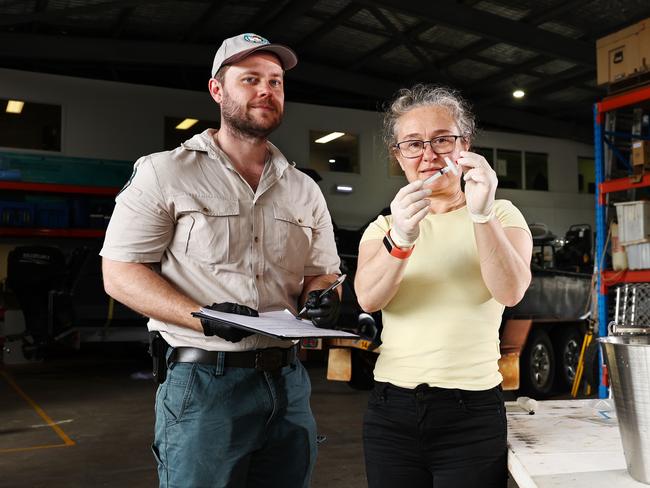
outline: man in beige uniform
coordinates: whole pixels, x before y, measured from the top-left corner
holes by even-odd
[[[294,311],[304,302],[315,325],[331,328],[338,317],[339,295],[333,291],[318,301],[319,292],[335,279],[339,269],[332,224],[322,193],[314,181],[295,168],[266,138],[281,122],[284,104],[283,73],[298,61],[292,49],[271,43],[256,34],[244,34],[225,40],[215,55],[209,90],[221,109],[221,129],[199,133],[174,150],[145,156],[136,161],[134,175],[118,197],[102,251],[105,288],[111,296],[150,318],[149,329],[158,332],[171,347],[167,354],[167,380],[159,386],[156,398],[156,433],[154,447],[161,487],[236,486],[307,487],[316,456],[315,424],[309,405],[310,383],[293,343],[250,333],[192,317],[191,313],[210,303],[217,310],[246,314],[287,308]]]

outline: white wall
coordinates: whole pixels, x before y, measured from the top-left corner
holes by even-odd
[[[163,149],[163,124],[165,116],[186,117],[216,120],[219,116],[218,106],[213,102],[206,89],[204,93],[0,69],[0,98],[57,104],[63,106],[62,154],[67,156],[135,160],[138,156]],[[323,174],[321,185],[334,219],[342,227],[356,228],[372,218],[390,202],[395,193],[405,182],[404,178],[388,176],[388,162],[380,141],[381,116],[376,112],[293,103],[288,103],[284,123],[270,138],[296,165],[308,167],[309,155],[308,130],[337,130],[357,134],[360,142],[360,174],[333,173]],[[573,223],[594,223],[594,196],[578,194],[578,156],[593,156],[593,147],[559,139],[487,131],[480,134],[475,143],[481,146],[549,153],[549,191],[498,190],[498,197],[512,200],[522,211],[529,222],[544,222],[559,236]],[[351,195],[333,194],[332,187],[337,184],[351,184],[355,189]]]

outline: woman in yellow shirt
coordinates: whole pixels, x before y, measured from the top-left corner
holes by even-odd
[[[409,183],[398,191],[391,204],[391,215],[373,221],[361,240],[355,286],[360,305],[367,312],[382,310],[382,349],[375,370],[375,384],[364,421],[364,444],[368,481],[371,488],[396,487],[474,488],[505,487],[507,482],[506,420],[497,362],[500,356],[498,331],[504,307],[518,304],[530,282],[531,236],[523,216],[509,200],[494,200],[498,177],[485,159],[470,150],[476,124],[466,102],[451,89],[426,85],[401,90],[385,114],[385,136],[388,148],[404,172]]]

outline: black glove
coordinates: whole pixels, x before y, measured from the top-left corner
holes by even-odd
[[[378,330],[374,318],[368,313],[363,312],[359,314],[358,321],[357,334],[363,338],[373,342],[378,338]]]
[[[236,343],[254,333],[228,325],[222,322],[205,318],[201,318],[201,323],[203,327],[204,335],[209,336],[218,336],[230,342]],[[243,305],[227,302],[215,303],[204,308],[222,312],[257,317],[259,316],[258,311]]]
[[[340,300],[337,290],[331,290],[319,299],[323,289],[309,292],[308,297],[305,303],[306,313],[316,327],[323,328],[334,328],[338,319],[340,310]]]

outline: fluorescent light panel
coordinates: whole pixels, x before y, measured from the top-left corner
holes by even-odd
[[[521,89],[517,89],[513,91],[512,96],[515,98],[523,98],[525,95],[525,91]]]
[[[333,132],[331,133],[326,135],[320,138],[315,140],[314,142],[324,144],[336,139],[346,134],[342,132]]]
[[[336,192],[341,193],[349,193],[353,192],[353,187],[349,185],[337,185],[336,188]]]
[[[24,102],[23,101],[13,100],[8,100],[6,108],[6,112],[9,113],[20,114],[22,111],[24,106]]]
[[[182,130],[186,130],[190,128],[198,122],[198,120],[196,119],[186,118],[176,126],[176,129]]]

